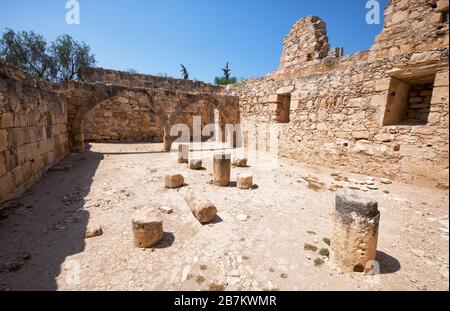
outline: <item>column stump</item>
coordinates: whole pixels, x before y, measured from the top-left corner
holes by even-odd
[[[376,259],[380,213],[378,209],[378,202],[373,200],[363,193],[356,191],[346,189],[337,191],[335,204],[333,232],[331,240],[331,260],[338,266],[345,271],[350,272],[367,272],[371,270],[370,262]]]
[[[221,187],[227,187],[230,185],[231,165],[231,154],[227,153],[216,153],[214,156],[213,166],[214,174],[214,184]]]
[[[252,174],[240,173],[237,176],[237,187],[240,189],[251,189],[253,186],[253,176]]]
[[[132,227],[134,238],[134,243],[136,247],[141,248],[150,248],[154,246],[163,239],[163,226],[161,218],[152,213],[148,211],[139,211],[132,217]]]
[[[178,163],[188,163],[189,159],[190,146],[187,144],[180,144],[178,147]]]

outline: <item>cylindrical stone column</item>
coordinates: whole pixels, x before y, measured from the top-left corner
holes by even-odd
[[[218,186],[225,187],[229,186],[230,184],[231,166],[231,154],[227,153],[216,153],[214,156],[213,171],[214,169],[214,184]]]
[[[171,150],[172,142],[172,137],[168,135],[166,135],[163,137],[163,141],[164,149],[165,151],[169,151]]]
[[[178,163],[188,163],[189,159],[189,155],[190,147],[188,144],[180,144],[178,147]]]
[[[344,270],[350,272],[369,272],[372,268],[370,262],[376,259],[380,213],[378,209],[378,203],[363,193],[351,190],[344,190],[337,191],[335,204],[333,233],[331,240],[331,258],[335,264]]]
[[[132,222],[132,226],[134,238],[134,243],[136,247],[143,248],[151,248],[163,239],[163,227],[162,220],[157,216],[153,214],[148,211],[138,211],[133,217]]]

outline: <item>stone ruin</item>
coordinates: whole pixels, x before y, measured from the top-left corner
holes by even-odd
[[[278,129],[278,155],[304,162],[369,175],[378,176],[421,186],[448,189],[449,176],[448,155],[448,106],[449,102],[448,61],[449,28],[448,23],[448,1],[442,0],[392,0],[385,10],[385,24],[383,30],[369,50],[338,58],[327,55],[330,50],[325,23],[319,17],[308,17],[297,22],[285,40],[279,69],[265,77],[243,81],[226,88],[226,94],[238,96],[244,144],[248,146],[252,145],[252,139],[272,125]],[[269,143],[264,141],[257,144],[263,150]]]
[[[449,181],[448,160],[449,52],[448,0],[391,0],[385,11],[385,27],[369,50],[342,57],[342,49],[331,51],[325,23],[318,17],[310,16],[298,21],[285,39],[279,69],[263,78],[246,80],[224,88],[204,83],[120,72],[98,68],[84,68],[83,81],[57,85],[33,78],[11,65],[0,63],[0,203],[18,197],[40,179],[45,172],[71,152],[85,152],[85,141],[116,142],[144,141],[164,144],[165,151],[171,150],[173,138],[170,133],[171,126],[180,122],[192,128],[192,116],[202,116],[202,124],[215,123],[223,129],[226,124],[241,125],[244,147],[250,147],[252,138],[270,126],[277,128],[279,141],[278,156],[294,159],[303,162],[364,174],[383,177],[420,186],[447,189]],[[343,194],[338,194],[335,217],[336,243],[333,256],[348,270],[363,270],[374,255],[379,217],[376,203],[362,199],[355,203]],[[162,238],[162,222],[150,215],[143,215],[133,220],[136,246],[151,246]],[[215,159],[214,183],[220,186],[229,186],[231,159]],[[209,202],[200,200],[201,204],[190,198],[192,212],[202,222],[209,222],[217,211]],[[349,215],[352,211],[362,217],[358,222],[364,228],[365,236],[342,235],[349,227]],[[347,252],[348,241],[366,240],[358,256]],[[183,184],[182,176],[174,175],[166,178],[166,188],[177,188]],[[253,185],[253,177],[239,176],[239,187],[246,189]],[[269,144],[263,141],[256,148],[265,149]],[[191,163],[196,169],[201,168],[201,163]],[[146,235],[146,227],[155,234]]]

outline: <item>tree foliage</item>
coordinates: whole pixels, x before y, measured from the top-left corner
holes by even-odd
[[[50,49],[52,57],[54,61],[54,65],[56,72],[54,79],[61,81],[66,81],[78,79],[82,80],[81,72],[81,68],[95,65],[95,57],[91,54],[90,47],[83,42],[78,42],[68,35],[62,35],[53,42]]]
[[[85,66],[94,66],[96,62],[95,57],[91,52],[90,48],[83,42],[78,42],[68,35],[59,36],[55,41],[49,44],[41,35],[36,34],[32,31],[28,32],[24,31],[15,33],[12,29],[7,29],[0,38],[0,58],[26,71],[36,77],[56,81],[81,80],[81,68]]]
[[[181,71],[180,71],[182,75],[182,78],[185,80],[189,80],[189,73],[186,67],[182,64],[180,65],[181,67]]]
[[[225,67],[221,69],[223,72],[223,76],[219,77],[215,77],[215,84],[218,85],[224,85],[233,84],[237,82],[237,78],[235,77],[231,77],[231,70],[229,66],[229,63],[227,62]]]
[[[35,32],[26,32],[24,31],[16,33],[12,29],[7,29],[0,39],[0,58],[30,73],[30,74],[39,78],[49,79],[54,73],[54,67],[53,60],[49,53],[48,44],[42,36],[34,33]]]

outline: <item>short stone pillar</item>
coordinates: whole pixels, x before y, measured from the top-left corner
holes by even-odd
[[[372,268],[370,262],[376,259],[380,213],[378,209],[378,203],[363,193],[356,191],[343,189],[336,192],[336,198],[334,216],[334,226],[331,241],[331,258],[339,267],[348,272],[369,272]]]
[[[132,217],[132,227],[134,238],[134,243],[136,247],[141,248],[150,248],[154,246],[163,239],[163,226],[161,218],[152,213],[148,211],[139,211]]]
[[[170,189],[174,189],[182,187],[184,184],[184,178],[182,175],[178,174],[173,174],[175,175],[169,174],[167,175],[165,175],[165,188]]]
[[[189,159],[189,155],[190,147],[188,144],[180,144],[178,147],[178,163],[188,163]]]
[[[217,212],[217,208],[207,199],[200,194],[190,191],[185,197],[186,202],[189,207],[191,211],[201,224],[206,224],[212,222],[216,218]]]
[[[229,186],[230,184],[231,166],[231,154],[227,153],[218,153],[214,154],[213,168],[214,174],[214,184],[218,186],[225,187]]]
[[[245,173],[239,173],[237,176],[237,187],[240,189],[251,189],[253,186],[253,175]]]
[[[172,137],[170,136],[165,135],[163,138],[163,140],[164,150],[168,152],[171,151],[172,141]]]
[[[247,158],[235,157],[232,162],[232,166],[237,167],[247,167],[248,158],[247,160]]]
[[[199,170],[203,168],[202,164],[202,160],[200,159],[190,159],[189,162],[189,168],[193,170]]]

